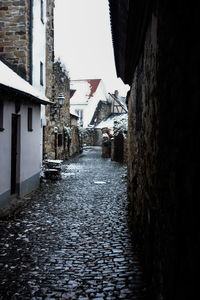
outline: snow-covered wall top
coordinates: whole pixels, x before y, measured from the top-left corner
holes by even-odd
[[[126,132],[128,129],[128,115],[127,113],[124,113],[120,114],[113,114],[110,116],[102,120],[95,128],[100,129],[107,128],[115,131],[116,132],[121,131]]]

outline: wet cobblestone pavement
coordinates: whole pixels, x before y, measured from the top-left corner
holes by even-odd
[[[0,299],[76,299],[80,300],[93,299],[99,300],[108,299],[144,299],[145,291],[139,259],[132,246],[127,221],[126,166],[101,158],[101,150],[98,146],[85,149],[82,154],[63,165],[63,172],[62,179],[58,181],[49,181],[43,182],[38,190],[31,194],[31,198],[27,199],[27,203],[19,213],[11,219],[0,221]]]

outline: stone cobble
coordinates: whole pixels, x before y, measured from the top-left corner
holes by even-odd
[[[93,299],[97,300],[110,299],[145,299],[145,288],[142,271],[137,253],[133,247],[127,221],[126,170],[125,165],[101,158],[101,147],[91,147],[84,150],[82,154],[63,164],[62,178],[58,180],[44,180],[39,189],[31,194],[22,210],[16,215],[9,219],[0,221],[0,299],[76,299],[80,300]]]

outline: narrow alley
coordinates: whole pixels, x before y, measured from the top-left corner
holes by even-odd
[[[145,299],[145,286],[139,258],[137,252],[132,245],[127,218],[126,169],[125,165],[101,157],[101,147],[88,147],[79,155],[71,159],[63,164],[62,180],[55,181],[47,180],[41,183],[40,188],[27,197],[27,203],[18,214],[12,218],[0,221],[0,299],[77,299],[81,300],[92,299]]]

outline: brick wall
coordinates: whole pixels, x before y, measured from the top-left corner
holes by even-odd
[[[31,32],[30,23],[30,8],[31,0],[4,0],[0,2],[0,56],[6,60],[17,72],[27,80],[31,79],[30,78],[30,61],[31,50],[30,30]]]

